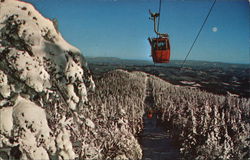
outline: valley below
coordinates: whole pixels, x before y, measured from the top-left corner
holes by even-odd
[[[242,97],[250,98],[250,64],[233,64],[216,62],[194,61],[187,61],[185,65],[181,69],[182,61],[174,60],[167,64],[155,64],[151,61],[137,60],[128,60],[116,58],[104,57],[86,57],[92,72],[94,73],[95,77],[99,77],[104,73],[116,69],[124,69],[130,71],[140,71],[148,73],[156,76],[172,84],[177,85],[198,88],[205,91],[214,93],[220,95],[232,95]]]

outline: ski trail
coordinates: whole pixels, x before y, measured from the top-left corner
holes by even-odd
[[[163,126],[159,123],[157,119],[157,115],[154,114],[152,118],[150,120],[145,114],[143,118],[144,124],[144,128],[140,138],[140,141],[143,152],[143,160],[172,160],[181,159],[180,156],[178,148],[174,146],[171,140],[170,136],[166,131]],[[149,109],[153,109],[155,106],[153,94],[153,90],[152,83],[148,77],[145,78],[146,83],[145,87],[145,97],[144,102],[145,106],[145,110],[151,108]]]

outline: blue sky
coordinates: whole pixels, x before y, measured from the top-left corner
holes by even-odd
[[[26,0],[32,3],[44,16],[51,18],[57,18],[59,22],[59,29],[66,40],[80,49],[85,56],[99,56],[116,57],[130,59],[138,59],[151,60],[150,53],[150,47],[147,40],[149,36],[155,36],[153,30],[153,23],[149,18],[148,8],[153,11],[158,12],[159,0]],[[217,0],[213,10],[197,42],[187,60],[199,60],[214,61],[236,63],[250,63],[250,8],[247,0]],[[184,59],[191,45],[214,0],[162,0],[162,6],[160,32],[164,32],[170,34],[171,50],[171,59],[175,59],[180,60]]]

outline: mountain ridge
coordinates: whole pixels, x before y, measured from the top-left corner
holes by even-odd
[[[119,61],[126,62],[130,61],[139,62],[143,63],[154,64],[151,60],[147,60],[133,59],[126,59],[114,57],[95,57],[87,56],[85,57],[88,61],[93,62],[108,62]],[[224,66],[222,65],[233,66],[235,65],[240,66],[246,68],[250,68],[250,64],[233,63],[223,62],[210,61],[200,60],[187,60],[184,66],[185,68],[185,65],[189,65],[188,66],[193,64],[198,65],[204,63],[209,65],[214,64],[212,65]],[[167,66],[173,64],[177,64],[181,66],[181,65],[183,62],[183,60],[172,60],[167,64],[157,64],[155,65],[160,65]]]

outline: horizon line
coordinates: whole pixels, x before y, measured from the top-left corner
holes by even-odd
[[[130,60],[145,61],[154,63],[153,62],[152,60],[143,59],[129,58],[124,58],[109,56],[83,56],[86,58],[113,58],[123,60]],[[189,59],[191,60],[186,60],[187,61],[191,61],[204,62],[213,63],[217,63],[232,64],[246,65],[250,65],[250,63],[242,63],[228,62],[216,61],[200,60],[195,60]],[[185,60],[178,59],[172,59],[174,60],[170,60],[170,64],[171,62],[172,61],[183,61]]]

